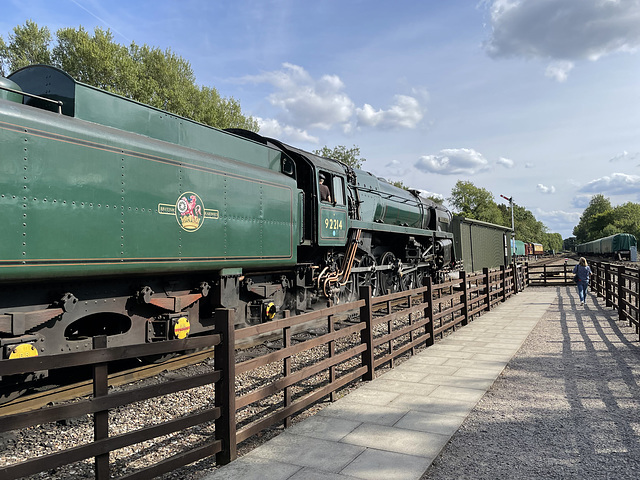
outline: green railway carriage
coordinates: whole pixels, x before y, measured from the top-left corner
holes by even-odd
[[[107,335],[109,346],[159,341],[211,332],[217,307],[233,308],[238,327],[270,320],[287,310],[294,313],[355,299],[359,286],[370,286],[376,295],[419,285],[425,276],[438,278],[459,264],[454,254],[450,212],[442,207],[367,173],[244,130],[221,131],[77,82],[59,69],[40,65],[25,68],[0,81],[0,293],[0,349],[1,359],[91,349],[93,335]],[[331,196],[325,199],[320,196],[320,177],[325,178]]]
[[[637,240],[634,235],[625,233],[621,233],[576,245],[576,253],[584,254],[615,257],[619,259],[631,259],[637,256]]]

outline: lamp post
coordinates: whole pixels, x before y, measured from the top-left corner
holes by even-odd
[[[516,247],[515,246],[515,231],[514,218],[513,197],[507,197],[503,195],[499,195],[503,198],[509,201],[511,212],[511,223],[512,231],[511,235],[512,239],[512,248]]]

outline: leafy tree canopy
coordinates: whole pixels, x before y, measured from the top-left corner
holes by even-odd
[[[493,194],[484,188],[477,187],[470,181],[458,181],[452,190],[451,196],[448,200],[457,214],[470,218],[495,224],[511,227],[511,211],[508,205],[495,203]],[[558,251],[562,249],[562,236],[558,233],[548,233],[545,225],[536,219],[532,212],[514,203],[514,210],[513,214],[514,220],[516,239],[524,241],[542,244],[544,249]]]
[[[15,27],[6,42],[0,36],[0,72],[3,76],[22,67],[37,63],[53,65],[60,68],[79,81],[217,128],[241,128],[257,132],[259,128],[256,120],[242,113],[239,102],[232,98],[222,98],[215,88],[197,85],[190,63],[168,49],[164,51],[147,45],[139,46],[133,42],[127,47],[116,43],[110,31],[96,28],[92,35],[83,28],[61,28],[56,33],[56,42],[47,27],[40,28],[33,21],[27,21],[24,26]]]
[[[353,168],[361,169],[366,159],[361,157],[360,148],[354,145],[351,149],[343,145],[339,145],[333,148],[326,146],[322,147],[322,149],[315,150],[313,153],[320,156],[337,160]]]
[[[593,196],[589,204],[582,214],[579,223],[574,228],[573,233],[576,237],[576,243],[583,243],[619,233],[628,233],[640,238],[640,204],[629,202],[619,206],[612,207],[610,200],[602,195],[598,194]]]
[[[457,212],[456,213],[465,217],[473,219],[501,225],[510,225],[510,220],[508,224],[504,223],[504,219],[503,214],[494,200],[493,194],[484,188],[476,187],[472,182],[459,180],[453,188],[449,198],[449,202]]]

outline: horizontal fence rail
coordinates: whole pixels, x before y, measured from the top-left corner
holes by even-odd
[[[640,339],[640,268],[621,265],[617,265],[601,262],[591,262],[592,275],[590,283],[590,290],[600,297],[604,298],[606,307],[615,308],[618,312],[618,316],[621,321],[628,322],[629,326],[633,326]]]
[[[561,265],[534,265],[526,264],[528,279],[528,285],[533,286],[562,286],[574,284],[574,278],[573,269],[574,265],[568,265],[566,262]]]
[[[188,451],[178,453],[160,463],[121,478],[132,479],[146,479],[172,471],[179,467],[210,456],[224,454],[229,451],[229,433],[224,424],[229,417],[229,401],[220,397],[213,407],[175,419],[115,436],[109,436],[109,411],[125,405],[209,384],[224,385],[230,381],[223,377],[228,369],[213,370],[206,374],[170,381],[159,384],[119,393],[108,394],[108,366],[109,362],[215,346],[216,367],[225,365],[225,358],[229,356],[227,336],[233,337],[233,329],[228,328],[222,334],[156,343],[111,348],[107,348],[107,336],[94,337],[93,350],[81,352],[21,359],[0,362],[0,376],[31,372],[36,370],[66,368],[90,365],[93,370],[93,396],[72,404],[53,406],[29,412],[3,416],[0,421],[0,433],[41,424],[66,420],[89,414],[93,415],[94,441],[89,443],[15,464],[0,466],[0,478],[10,480],[50,470],[93,457],[95,461],[95,478],[101,480],[110,479],[109,455],[111,451],[184,430],[190,427],[208,422],[216,422],[216,434],[213,439]],[[219,318],[224,319],[223,324],[233,325],[232,313],[228,310],[218,310]],[[224,433],[228,438],[221,438]]]
[[[106,349],[106,337],[98,338],[92,351],[0,362],[0,376],[79,365],[93,365],[94,395],[71,406],[61,405],[23,414],[5,416],[0,419],[0,432],[92,413],[94,424],[94,442],[68,450],[0,468],[0,478],[13,479],[54,468],[91,457],[95,457],[95,477],[100,480],[109,478],[109,453],[116,449],[182,430],[201,423],[214,422],[215,432],[211,440],[153,466],[122,478],[151,478],[214,454],[217,464],[225,464],[237,458],[237,444],[268,428],[280,424],[291,426],[292,417],[323,399],[335,400],[339,391],[354,382],[373,380],[375,369],[392,368],[398,357],[415,354],[418,349],[432,346],[436,338],[456,330],[525,288],[530,281],[527,265],[515,264],[474,273],[460,272],[460,278],[436,284],[426,277],[424,286],[412,290],[395,292],[379,297],[372,297],[370,287],[361,287],[357,301],[295,316],[284,313],[284,318],[233,331],[233,311],[224,309],[216,310],[216,335],[205,337]],[[120,393],[108,393],[107,368],[110,361],[207,347],[214,346],[215,370],[205,374]],[[202,385],[215,385],[213,407],[163,423],[118,436],[109,436],[108,411],[125,405]],[[235,349],[236,344],[258,335],[268,335],[275,340],[256,357],[242,359],[243,351]],[[639,284],[636,276],[623,274],[623,286],[618,288],[635,301],[623,303],[623,312],[637,315],[638,295],[629,292]],[[247,388],[237,381],[242,376],[261,380]]]

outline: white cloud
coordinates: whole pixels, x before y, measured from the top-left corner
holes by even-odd
[[[593,180],[582,187],[579,191],[586,193],[598,193],[606,195],[629,195],[633,194],[638,195],[640,191],[640,176],[636,175],[631,175],[620,173],[614,173],[610,176],[606,176]]]
[[[425,110],[422,105],[428,98],[428,92],[414,89],[413,96],[405,95],[395,95],[393,104],[387,109],[377,109],[367,102],[362,108],[357,108],[346,92],[346,86],[337,75],[324,75],[315,80],[302,66],[284,63],[281,70],[243,77],[242,82],[267,83],[274,87],[275,91],[268,96],[268,101],[280,112],[278,116],[280,122],[297,126],[301,130],[316,128],[326,130],[339,126],[345,133],[349,133],[356,125],[383,129],[402,128],[414,129],[424,117]]]
[[[445,175],[462,174],[467,174],[472,175],[489,169],[488,162],[483,155],[472,149],[460,148],[462,149],[443,149],[438,154],[432,155],[422,156],[414,166],[419,170],[429,173],[437,173]]]
[[[589,206],[590,202],[592,198],[592,195],[584,194],[579,194],[574,197],[571,202],[573,207],[580,209],[584,209]]]
[[[346,124],[352,117],[355,106],[347,94],[343,91],[345,86],[337,75],[325,75],[316,81],[304,68],[293,64],[285,63],[282,70],[264,73],[260,75],[245,77],[243,80],[258,83],[269,83],[277,90],[268,96],[270,103],[280,109],[287,123],[298,125],[302,128],[318,128],[326,130],[337,124]]]
[[[405,95],[395,95],[395,103],[387,110],[375,110],[371,105],[367,104],[356,110],[359,125],[370,126],[384,128],[415,128],[424,116],[424,111],[419,102],[416,98]]]
[[[387,176],[393,178],[400,178],[406,176],[409,172],[410,168],[411,167],[397,160],[393,160],[384,166],[384,175],[382,176]]]
[[[581,213],[572,212],[568,212],[561,210],[546,211],[539,208],[534,209],[535,217],[545,225],[550,233],[565,232],[562,238],[567,238],[578,223],[580,219]]]
[[[575,63],[568,61],[555,61],[548,65],[544,75],[553,79],[560,83],[564,82],[567,80],[569,72],[573,69]]]
[[[259,131],[261,135],[279,139],[286,139],[286,141],[299,142],[304,142],[318,144],[319,142],[319,138],[311,135],[307,132],[288,125],[281,125],[276,119],[263,119],[259,117],[256,117],[260,129]]]
[[[556,190],[554,186],[549,186],[549,187],[542,184],[537,184],[537,190],[545,194],[551,194],[555,193]]]
[[[489,5],[490,21],[492,29],[491,35],[484,46],[491,57],[516,57],[558,60],[566,63],[552,63],[547,70],[547,75],[560,81],[564,80],[572,66],[571,61],[580,60],[597,60],[603,56],[618,52],[635,52],[640,46],[640,3],[636,0],[593,0],[589,1],[571,0],[490,0],[484,3]]]
[[[525,168],[529,169],[534,168],[535,168],[535,165],[533,163],[529,162],[528,162],[526,163],[525,164]]]
[[[623,151],[622,153],[615,156],[609,160],[609,162],[628,161],[634,161],[640,157],[640,153],[636,152],[637,153],[630,153],[626,151]]]
[[[515,164],[515,162],[513,160],[502,157],[501,157],[495,162],[499,165],[501,165],[505,167],[506,168],[513,168]]]

